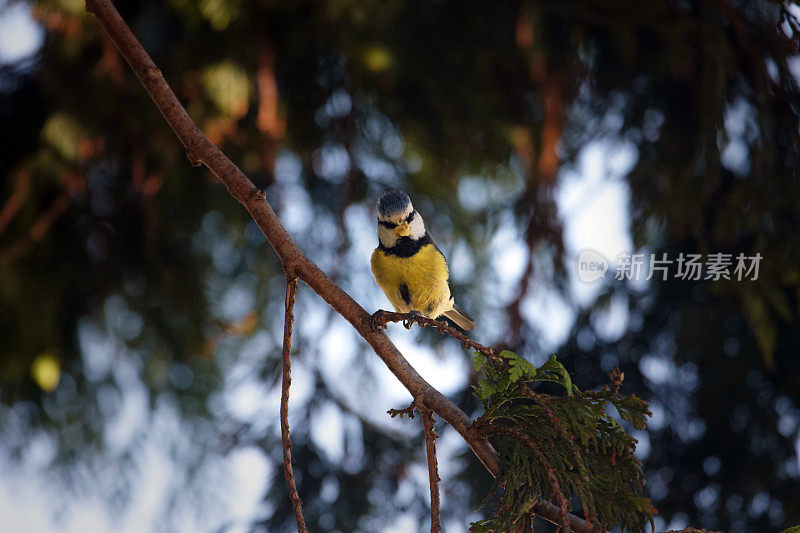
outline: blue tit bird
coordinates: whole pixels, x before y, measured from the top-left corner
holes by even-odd
[[[377,231],[380,243],[371,256],[371,269],[376,281],[397,311],[402,313],[417,312],[435,320],[443,315],[465,330],[472,330],[475,326],[474,320],[455,304],[448,284],[449,272],[446,259],[426,230],[422,217],[414,208],[408,195],[401,191],[390,191],[381,196],[377,204],[378,216]]]

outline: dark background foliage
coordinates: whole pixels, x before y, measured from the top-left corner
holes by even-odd
[[[368,308],[383,305],[367,269],[374,199],[387,188],[405,188],[452,260],[456,294],[479,321],[478,338],[541,362],[553,350],[582,388],[598,387],[614,363],[625,371],[625,391],[647,399],[655,415],[646,432],[637,432],[650,496],[661,514],[659,526],[688,524],[734,531],[766,531],[800,523],[800,439],[800,269],[800,107],[797,6],[790,2],[711,0],[477,2],[172,0],[115,3],[199,125],[260,186],[309,255]],[[110,480],[109,505],[125,510],[133,490],[137,451],[157,427],[164,404],[172,407],[192,445],[171,453],[189,485],[216,502],[204,464],[229,450],[257,445],[273,465],[281,465],[276,409],[232,417],[221,401],[245,372],[267,398],[278,378],[282,293],[281,267],[244,211],[207,172],[190,166],[176,139],[94,20],[74,0],[44,0],[29,4],[45,36],[35,56],[0,66],[0,419],[5,455],[22,463],[37,438],[53,443],[53,458],[40,468],[75,487],[85,469]],[[312,530],[373,531],[388,527],[401,512],[425,524],[424,486],[409,470],[422,462],[420,427],[367,415],[381,370],[350,332],[336,342],[325,336],[341,320],[301,288],[296,346],[306,389],[291,418],[300,490]],[[558,191],[584,166],[582,153],[592,144],[633,155],[621,175],[633,248],[655,254],[725,253],[763,256],[758,280],[607,282],[587,299],[575,295],[574,262]],[[454,445],[452,479],[445,479],[443,513],[462,525],[491,483],[467,449]],[[278,467],[270,472],[259,513],[247,519],[271,531],[292,529],[291,509]],[[115,448],[109,433],[135,389],[151,422]],[[569,311],[568,333],[554,345],[546,340],[557,319],[528,312],[540,294],[556,295]],[[343,456],[332,456],[313,434],[323,417],[347,426]],[[430,331],[413,338],[433,347],[432,356],[469,359]],[[467,412],[479,412],[468,377],[449,393]],[[164,503],[164,523],[179,523],[183,489],[174,487]],[[334,378],[324,362],[344,349],[351,366]],[[499,255],[496,235],[506,235],[521,254]],[[623,319],[612,334],[601,325],[609,314]],[[497,261],[513,261],[513,275],[503,276]],[[343,397],[340,381],[361,394]],[[223,504],[202,511],[226,516]]]

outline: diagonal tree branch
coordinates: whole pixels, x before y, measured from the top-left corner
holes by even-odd
[[[295,275],[307,284],[341,315],[347,319],[415,398],[422,398],[427,405],[464,436],[483,463],[496,475],[499,471],[497,454],[486,441],[468,438],[468,429],[473,421],[449,400],[427,383],[407,361],[383,332],[375,331],[370,325],[370,315],[311,261],[295,244],[260,190],[203,134],[189,116],[155,65],[115,9],[108,0],[87,0],[87,10],[96,16],[128,62],[185,148],[192,164],[204,164],[223,182],[234,197],[244,205],[284,264],[292,269]]]
[[[370,315],[310,260],[294,242],[267,201],[264,193],[253,184],[202,132],[190,117],[158,69],[109,0],[86,0],[86,9],[95,16],[131,67],[158,108],[185,148],[190,161],[195,165],[205,164],[228,189],[232,196],[244,205],[288,270],[310,287],[338,313],[348,320],[414,398],[435,412],[462,436],[476,455],[494,476],[500,475],[499,459],[497,453],[488,441],[469,432],[473,421],[450,400],[429,384],[408,362],[384,333],[371,327]],[[536,513],[554,523],[559,523],[559,509],[553,505],[544,503],[536,507]],[[593,530],[587,522],[570,514],[570,523],[575,532],[588,532]]]
[[[286,293],[284,330],[282,354],[282,390],[280,406],[280,420],[283,456],[284,470],[284,475],[286,479],[299,533],[308,533],[302,513],[302,504],[297,490],[292,467],[291,451],[292,445],[289,431],[288,414],[288,406],[291,381],[291,342],[294,317],[294,310],[295,298],[298,286],[297,278],[287,273],[286,278]]]

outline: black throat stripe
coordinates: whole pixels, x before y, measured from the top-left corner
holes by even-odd
[[[426,233],[421,239],[415,240],[409,237],[400,237],[393,247],[385,247],[382,242],[379,241],[379,249],[388,255],[392,255],[403,258],[407,258],[412,256],[418,252],[422,247],[428,244],[433,244],[432,238]]]

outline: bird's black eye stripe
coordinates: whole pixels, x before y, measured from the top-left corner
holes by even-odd
[[[406,219],[406,222],[411,222],[413,219],[416,213],[416,211],[412,211],[408,216]]]
[[[397,224],[396,224],[378,219],[378,223],[383,226],[389,229],[393,229],[397,227]]]

